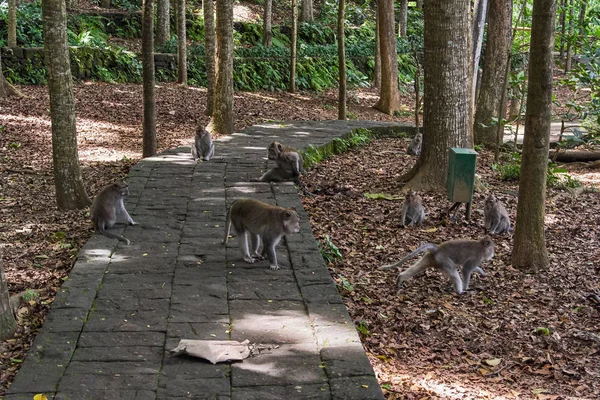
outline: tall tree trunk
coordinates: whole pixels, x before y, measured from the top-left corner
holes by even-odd
[[[67,21],[66,8],[64,0],[44,0],[42,4],[45,61],[47,70],[51,120],[53,159],[53,167],[57,201],[59,209],[67,210],[83,208],[89,205],[90,201],[83,184],[78,156],[75,109],[72,78],[67,40]]]
[[[469,80],[470,58],[469,38],[470,34],[469,11],[470,0],[454,0],[448,1],[425,2],[424,7],[424,107],[423,126],[424,130],[422,152],[414,168],[401,179],[410,179],[406,188],[428,191],[444,191],[447,178],[448,148],[452,147],[471,148],[473,144],[469,126],[470,120],[470,85]]]
[[[561,10],[562,8],[559,18],[559,23],[561,28],[560,43],[560,49],[559,56],[561,59],[564,57],[566,41],[565,39],[566,31],[566,12],[567,0],[560,0],[561,2]]]
[[[211,116],[213,111],[214,105],[215,77],[216,73],[215,60],[216,56],[215,33],[214,0],[203,0],[203,13],[205,28],[205,65],[207,76],[207,102],[205,115]]]
[[[3,268],[2,259],[0,255],[0,341],[3,341],[11,337],[14,333],[17,326],[12,309],[10,305],[8,287]]]
[[[344,32],[345,10],[345,0],[339,0],[338,11],[337,29],[338,43],[338,53],[339,75],[339,84],[338,119],[341,120],[346,120],[346,67],[345,46],[344,42],[345,38]]]
[[[290,72],[290,81],[289,92],[294,93],[296,89],[296,73],[297,51],[297,17],[298,19],[297,10],[297,0],[292,0],[292,26],[291,49]]]
[[[534,0],[533,4],[528,89],[525,122],[525,129],[519,186],[519,196],[512,260],[513,266],[527,270],[537,270],[546,268],[549,263],[545,240],[544,225],[548,152],[552,109],[553,60],[552,51],[554,49],[556,0]]]
[[[101,8],[110,8],[111,4],[111,0],[100,0],[100,4],[99,4]]]
[[[381,78],[380,97],[378,102],[374,107],[378,110],[387,114],[391,115],[400,108],[400,98],[398,86],[398,68],[396,44],[396,37],[394,27],[394,17],[393,0],[378,0],[379,29],[378,30],[381,55]]]
[[[233,25],[233,0],[216,0],[216,7],[217,64],[214,107],[211,119],[207,129],[210,133],[217,133],[221,135],[228,135],[233,133],[234,126],[233,105]]]
[[[374,59],[374,75],[373,82],[372,86],[375,88],[380,89],[381,85],[381,53],[379,29],[379,14],[376,10],[376,14],[375,39],[375,43],[376,45]],[[379,7],[378,2],[375,7]]]
[[[417,0],[416,3],[416,7],[420,9],[423,9],[423,0]]]
[[[300,19],[301,22],[312,22],[314,19],[313,4],[313,0],[302,0],[301,12]]]
[[[474,10],[473,27],[473,31],[472,35],[473,39],[472,54],[472,95],[471,100],[473,109],[475,108],[476,100],[476,93],[478,85],[479,67],[485,23],[487,14],[487,6],[488,0],[477,0]]]
[[[263,23],[263,45],[266,47],[270,47],[272,44],[272,0],[265,0],[264,16]]]
[[[400,37],[404,37],[406,36],[407,26],[408,0],[400,0],[400,12],[399,16],[398,35]]]
[[[160,46],[164,44],[169,41],[171,37],[170,28],[170,0],[157,0],[157,16],[156,39],[156,45]]]
[[[566,45],[565,66],[565,73],[570,72],[572,66],[573,34],[574,21],[573,12],[574,3],[573,0],[568,0],[568,16],[567,20],[568,28],[568,40]]]
[[[511,47],[512,2],[501,0],[490,0],[489,9],[487,41],[485,53],[482,80],[475,116],[475,143],[495,147],[500,144],[497,142],[496,127],[492,125],[492,118],[497,118],[504,85],[505,74]]]
[[[8,0],[8,19],[7,23],[8,37],[8,41],[7,43],[9,48],[13,48],[17,47],[16,30],[17,20],[16,16],[17,6],[17,0]]]
[[[149,157],[156,154],[157,149],[156,126],[155,96],[155,75],[154,54],[153,50],[154,46],[153,33],[154,35],[154,0],[145,0],[143,9],[142,32],[142,53],[143,75],[143,157]]]
[[[176,6],[177,16],[178,53],[178,84],[187,85],[187,47],[186,24],[186,0],[177,0]]]

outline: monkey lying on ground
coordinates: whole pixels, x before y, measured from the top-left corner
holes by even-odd
[[[266,254],[272,270],[279,270],[275,248],[283,236],[299,232],[300,228],[300,220],[295,208],[284,208],[270,205],[254,199],[239,199],[232,204],[227,214],[225,234],[223,244],[227,243],[231,226],[233,225],[234,229],[239,236],[240,246],[244,260],[249,263],[264,259],[263,255]],[[251,237],[252,253],[248,247],[248,233]],[[262,242],[263,246],[262,254],[257,253]]]
[[[486,198],[484,208],[484,225],[490,234],[499,234],[513,231],[507,211],[501,202],[492,195],[491,195]]]
[[[404,226],[419,225],[425,220],[425,215],[424,208],[422,204],[422,198],[415,192],[411,190],[407,194],[403,203],[402,210],[401,224]]]
[[[407,149],[407,154],[412,155],[419,156],[421,152],[422,142],[422,137],[423,139],[422,133],[418,132],[412,140]]]
[[[213,157],[214,153],[214,145],[212,141],[211,134],[205,129],[198,127],[196,131],[194,142],[191,151],[193,159],[197,161],[200,157],[205,161],[209,161]]]
[[[379,267],[380,271],[394,268],[423,251],[430,250],[421,259],[406,270],[400,273],[397,279],[398,288],[402,287],[404,281],[423,272],[428,268],[434,268],[444,273],[452,282],[455,290],[458,295],[469,289],[470,278],[474,271],[483,276],[487,275],[479,265],[484,261],[488,261],[492,259],[494,255],[494,244],[492,240],[488,235],[478,240],[453,240],[447,241],[438,246],[431,243],[427,243],[421,246],[396,263]],[[462,280],[457,269],[457,265],[462,265]]]
[[[107,232],[106,229],[110,229],[116,223],[118,214],[122,214],[126,219],[129,224],[134,225],[136,224],[126,210],[124,204],[124,197],[129,194],[127,182],[116,182],[103,188],[94,200],[90,208],[90,217],[93,222],[94,226],[99,232],[108,237],[117,239],[124,242],[128,245],[130,244],[130,239]]]
[[[275,161],[276,167],[272,168],[267,171],[258,179],[250,179],[254,182],[274,182],[293,181],[297,183],[299,182],[298,178],[303,171],[303,160],[301,155],[297,151],[278,142],[272,142],[268,148],[268,159]]]

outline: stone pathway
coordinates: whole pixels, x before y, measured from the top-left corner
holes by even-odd
[[[320,254],[306,214],[293,184],[248,183],[250,178],[259,176],[266,168],[266,146],[275,139],[299,149],[311,143],[320,146],[357,128],[390,128],[397,125],[359,121],[322,121],[257,125],[216,142],[216,156],[209,162],[193,163],[188,148],[179,148],[140,161],[129,174],[130,194],[126,207],[138,225],[120,229],[132,242],[129,247],[96,233],[81,250],[72,272],[58,294],[42,330],[4,400],[32,399],[35,394],[44,393],[49,399],[104,400],[188,399],[384,399],[355,329]],[[237,237],[222,245],[227,208],[236,198],[250,197],[281,206],[297,208],[301,221],[301,232],[293,235],[277,247],[282,270],[270,271],[267,261],[247,265],[241,258]],[[279,347],[237,363],[213,365],[202,360],[185,356],[170,356],[169,351],[182,339],[248,340],[252,343],[275,344]]]

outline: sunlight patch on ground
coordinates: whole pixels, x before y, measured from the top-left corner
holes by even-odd
[[[112,149],[101,147],[93,147],[95,148],[84,150],[79,149],[79,157],[81,161],[96,162],[110,162],[122,160],[124,158],[136,159],[142,157],[141,148],[139,152],[123,151],[117,151]]]
[[[584,186],[593,186],[599,188],[600,186],[600,171],[598,172],[593,172],[581,173],[569,172],[570,176],[575,179],[579,180]]]
[[[234,21],[242,21],[255,22],[259,20],[258,15],[252,11],[249,7],[242,5],[234,4],[233,15]]]
[[[39,125],[50,128],[51,124],[49,119],[47,119],[40,117],[31,117],[16,115],[6,114],[4,115],[0,115],[0,122],[5,123],[30,123]]]
[[[392,382],[399,384],[402,382],[410,382],[413,387],[423,389],[427,391],[436,393],[440,398],[447,399],[462,399],[466,398],[487,399],[503,399],[507,397],[495,393],[491,393],[483,389],[462,386],[459,382],[443,383],[433,379],[429,374],[422,378],[406,375],[395,376]]]
[[[124,133],[135,134],[137,135],[140,131],[140,125],[135,125],[127,126],[114,124],[90,119],[79,118],[77,121],[78,133],[82,134],[87,133],[91,133],[91,135],[85,137],[92,137],[96,135],[94,133],[102,131],[101,137],[106,138],[106,135],[112,133],[115,137],[121,135]]]
[[[278,99],[276,98],[267,96],[263,94],[258,93],[254,93],[248,92],[249,93],[245,93],[246,97],[252,97],[265,100],[272,101],[278,101]]]

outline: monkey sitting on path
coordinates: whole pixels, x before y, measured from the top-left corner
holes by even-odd
[[[414,191],[410,190],[406,195],[403,203],[402,210],[401,224],[404,226],[419,225],[423,223],[425,219],[425,215],[424,208],[422,204],[422,198]]]
[[[486,198],[484,208],[484,225],[490,234],[500,234],[506,232],[511,232],[513,231],[507,211],[501,202],[494,196],[491,195]]]
[[[272,270],[279,270],[275,248],[283,236],[299,232],[300,228],[300,220],[295,208],[284,208],[270,205],[254,199],[239,199],[232,204],[227,214],[225,234],[223,244],[227,243],[231,226],[233,225],[235,232],[239,235],[240,247],[244,260],[249,263],[264,259],[263,254],[267,256]],[[252,252],[250,252],[248,245],[248,233],[251,237]],[[261,242],[263,246],[262,254],[258,252]]]
[[[202,128],[199,125],[196,130],[195,138],[192,147],[191,152],[193,159],[197,161],[200,157],[205,161],[209,161],[213,157],[214,153],[214,146],[211,135],[207,130]]]
[[[118,215],[121,214],[126,218],[127,222],[132,225],[136,224],[126,210],[124,204],[124,197],[129,194],[128,186],[126,182],[116,182],[103,188],[94,200],[90,208],[90,217],[95,227],[99,232],[108,237],[117,239],[129,245],[130,243],[129,239],[107,232],[106,229],[109,229],[115,225]]]
[[[268,159],[275,161],[276,167],[270,169],[263,174],[260,178],[250,180],[254,182],[274,182],[293,181],[297,183],[299,182],[298,178],[303,171],[303,160],[301,155],[297,151],[278,142],[272,142],[268,148]]]
[[[480,266],[482,262],[491,260],[494,255],[494,244],[492,240],[488,235],[478,240],[450,240],[438,245],[430,243],[426,243],[399,261],[393,264],[380,267],[379,270],[386,270],[394,268],[400,265],[407,260],[424,251],[429,250],[421,259],[406,270],[400,273],[397,279],[397,283],[399,290],[402,286],[404,281],[423,272],[429,268],[434,268],[445,274],[452,282],[456,293],[460,295],[469,288],[470,280],[472,273],[476,272],[482,276],[486,275],[484,271]],[[458,264],[462,266],[462,280],[457,268]]]

